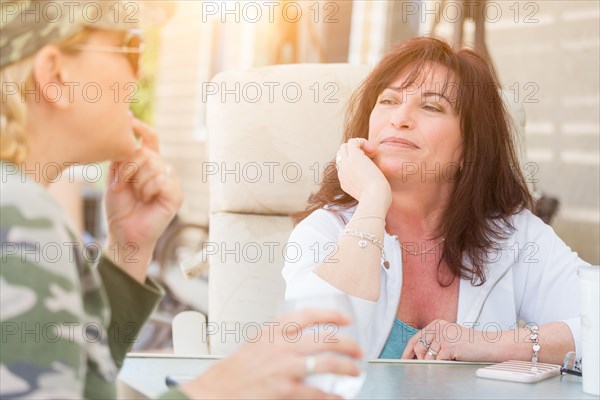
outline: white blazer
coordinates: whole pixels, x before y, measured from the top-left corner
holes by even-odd
[[[580,297],[577,273],[578,267],[588,264],[579,258],[555,233],[552,228],[528,211],[524,211],[512,217],[512,224],[516,229],[508,238],[500,243],[499,251],[490,255],[490,260],[486,265],[486,283],[480,286],[473,286],[468,278],[460,280],[457,323],[478,330],[486,330],[492,340],[496,331],[515,329],[519,320],[540,325],[555,321],[563,321],[569,326],[576,345],[576,351],[580,356]],[[323,209],[314,212],[294,228],[288,242],[289,248],[294,247],[299,256],[286,260],[282,273],[287,285],[285,294],[286,300],[310,296],[344,293],[313,273],[313,269],[335,250],[335,246],[355,208],[337,213]],[[387,340],[397,313],[402,283],[402,264],[401,249],[396,237],[385,233],[384,248],[391,268],[385,269],[381,263],[381,282],[379,299],[375,302],[349,296],[354,308],[357,325],[364,339],[363,348],[368,358],[378,358]]]

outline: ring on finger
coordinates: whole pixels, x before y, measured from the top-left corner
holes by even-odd
[[[429,347],[427,351],[427,354],[432,357],[436,358],[439,352],[434,350],[430,347]]]
[[[429,342],[427,342],[426,338],[423,336],[422,336],[419,341],[421,344],[429,350],[431,345],[431,343]]]
[[[312,355],[307,355],[305,359],[305,372],[307,376],[311,375],[315,372],[316,362],[316,356],[311,354]]]

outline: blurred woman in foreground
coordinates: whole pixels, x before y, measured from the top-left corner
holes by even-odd
[[[10,398],[116,398],[115,381],[126,354],[142,326],[162,296],[162,289],[146,274],[156,242],[182,203],[182,189],[172,168],[159,153],[157,133],[129,113],[128,93],[115,100],[115,86],[127,88],[140,77],[139,60],[143,49],[136,18],[131,18],[131,2],[52,2],[52,8],[42,1],[2,2],[1,81],[2,106],[0,126],[2,194],[0,203],[2,259],[0,274],[1,311],[3,339],[0,366],[1,396]],[[316,343],[307,337],[296,344],[287,341],[281,326],[291,320],[303,328],[317,322],[347,325],[347,317],[337,313],[309,310],[285,317],[273,332],[264,332],[261,342],[245,345],[231,357],[218,363],[200,378],[165,394],[165,398],[332,398],[326,394],[303,383],[306,374],[325,372],[356,375],[360,372],[351,360],[361,355],[355,342],[342,338],[336,343]],[[82,250],[74,230],[46,189],[70,165],[97,162],[111,160],[105,201],[109,242],[97,261]],[[137,10],[148,14],[134,16],[146,23],[166,19],[167,13],[156,2],[138,3]],[[85,6],[101,7],[104,17],[90,23]],[[62,7],[57,15],[36,15],[42,10],[53,12]],[[315,352],[330,352],[312,357]],[[349,357],[335,357],[336,352]]]

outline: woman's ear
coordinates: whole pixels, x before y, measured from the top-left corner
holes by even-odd
[[[51,45],[47,45],[37,52],[35,57],[32,71],[36,94],[35,99],[36,102],[43,102],[51,107],[63,109],[67,109],[74,99],[70,98],[73,94],[69,86],[65,84],[65,75],[68,75],[67,70],[67,60],[65,56],[58,47]]]

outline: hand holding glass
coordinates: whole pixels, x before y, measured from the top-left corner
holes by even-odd
[[[343,336],[350,337],[360,344],[363,343],[360,336],[352,306],[346,295],[329,295],[325,296],[315,296],[292,300],[284,303],[282,312],[287,313],[308,308],[313,308],[333,310],[340,312],[349,316],[353,322],[345,326],[341,326],[330,324],[314,324],[305,329],[301,334],[312,336],[315,341],[334,341]],[[356,377],[331,374],[314,374],[310,375],[305,378],[305,383],[326,392],[341,396],[347,399],[352,398],[358,394],[365,380],[365,362],[361,361],[358,365],[362,372],[360,376]]]

